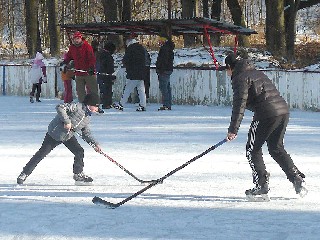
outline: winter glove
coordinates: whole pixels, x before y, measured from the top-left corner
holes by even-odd
[[[67,67],[67,65],[64,61],[60,63],[60,71],[63,71],[61,72],[66,73]]]
[[[42,77],[43,83],[47,83],[47,77]]]
[[[92,76],[93,75],[95,74],[94,68],[89,68],[88,73],[88,74]]]
[[[99,153],[103,152],[102,151],[101,147],[99,145],[95,145],[94,148],[95,151]]]

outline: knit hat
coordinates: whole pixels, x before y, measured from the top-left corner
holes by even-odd
[[[106,42],[104,45],[104,49],[108,51],[112,54],[115,52],[116,48],[115,44],[111,42]]]
[[[89,94],[87,94],[84,99],[83,102],[86,105],[95,106],[99,106],[100,102],[99,96],[97,94],[91,93]]]
[[[238,62],[237,57],[234,53],[230,53],[225,59],[225,64],[228,69],[234,69],[235,66],[237,62]]]
[[[43,55],[39,52],[37,52],[35,58],[35,60],[40,60],[44,59]]]
[[[168,40],[169,38],[169,37],[166,33],[162,32],[159,34],[159,40],[164,42]]]
[[[82,34],[78,31],[76,31],[73,35],[73,39],[78,38],[82,38]]]
[[[139,42],[135,39],[130,38],[126,40],[126,45],[128,48],[129,45]]]

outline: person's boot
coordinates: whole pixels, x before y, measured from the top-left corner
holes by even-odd
[[[81,172],[76,174],[76,172],[73,176],[74,181],[75,179],[75,184],[78,185],[88,185],[92,183],[93,181],[93,179],[85,174],[84,172]]]
[[[257,184],[256,185],[254,188],[246,190],[245,192],[246,196],[249,201],[270,201],[270,200],[267,194],[268,194],[269,190],[269,181],[270,173],[267,173],[265,177],[265,183],[261,185]]]
[[[37,93],[36,96],[36,102],[41,102],[40,99],[40,94]]]
[[[26,173],[22,172],[21,172],[17,179],[17,184],[19,184],[19,185],[24,183],[25,179],[26,180],[28,176]]]
[[[293,179],[292,177],[290,178],[289,179],[293,184],[296,194],[298,194],[302,197],[303,197],[307,194],[308,190],[305,187],[305,182],[304,180],[305,176],[302,172],[301,173],[295,165],[289,172],[291,176],[293,176]]]

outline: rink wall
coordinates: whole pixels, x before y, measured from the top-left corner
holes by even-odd
[[[225,71],[220,72],[207,68],[175,68],[171,77],[171,81],[173,100],[174,104],[207,105],[213,105],[230,106],[232,99],[232,90],[230,80],[227,76]],[[291,108],[310,110],[320,110],[320,72],[287,71],[281,70],[266,70],[265,72],[273,81],[283,97],[285,98]],[[0,76],[1,81],[0,88],[2,95],[7,95],[28,96],[31,89],[31,84],[28,78],[28,72],[31,65],[1,65]],[[47,75],[48,83],[42,85],[42,98],[60,98],[63,93],[63,84],[60,75],[60,71],[58,67],[54,66],[47,66]],[[160,102],[160,94],[158,84],[157,76],[154,68],[151,68],[150,102],[156,103]],[[122,67],[117,75],[117,80],[114,86],[114,101],[119,101],[125,82],[125,71]]]

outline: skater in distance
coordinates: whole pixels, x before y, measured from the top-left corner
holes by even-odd
[[[292,183],[297,194],[302,194],[306,190],[303,185],[305,176],[295,165],[291,157],[286,151],[284,147],[283,141],[289,119],[289,108],[285,100],[281,97],[279,92],[271,81],[263,72],[256,70],[252,62],[245,57],[241,59],[232,53],[225,58],[225,67],[228,75],[231,76],[231,80],[233,91],[233,102],[231,119],[227,135],[227,140],[232,142],[237,136],[238,130],[242,121],[244,114],[246,108],[253,112],[254,114],[248,133],[246,148],[246,156],[249,162],[252,172],[254,187],[245,191],[247,197],[267,194],[269,190],[269,174],[266,169],[262,154],[262,146],[266,141],[268,149],[270,155],[278,164],[286,175],[288,180]]]
[[[84,150],[78,142],[74,134],[81,131],[81,135],[84,140],[92,145],[97,152],[102,152],[98,142],[92,137],[89,125],[91,114],[97,112],[100,103],[98,95],[91,93],[93,94],[87,94],[84,98],[83,103],[66,103],[57,105],[56,108],[57,114],[50,123],[41,147],[33,156],[23,169],[23,170],[17,179],[17,184],[23,184],[27,178],[33,171],[40,162],[43,159],[56,147],[62,143],[74,154],[73,174],[73,178],[76,182],[76,184],[85,184],[90,183],[94,180],[83,172],[84,164]]]

